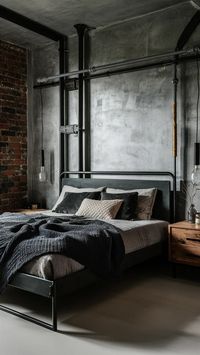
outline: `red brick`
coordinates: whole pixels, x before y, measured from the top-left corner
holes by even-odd
[[[20,208],[25,206],[27,197],[27,73],[26,50],[15,45],[0,41],[0,113],[1,117],[0,122],[0,167],[2,168],[0,174],[0,211],[13,210],[16,208]]]

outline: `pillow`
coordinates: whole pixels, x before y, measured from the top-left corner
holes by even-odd
[[[57,205],[61,203],[64,198],[66,192],[72,192],[76,193],[85,192],[95,192],[100,191],[100,192],[104,190],[105,188],[106,187],[92,188],[78,188],[68,185],[64,185],[61,192],[59,197],[58,199],[54,205],[52,209],[53,212],[56,209]]]
[[[116,199],[118,200],[103,200],[97,201],[99,200],[93,200],[86,198],[82,202],[80,207],[76,213],[77,216],[82,216],[100,219],[111,219],[115,218],[116,215],[123,201],[123,200]]]
[[[138,192],[138,203],[136,211],[137,217],[139,219],[145,219],[150,220],[151,218],[153,208],[156,196],[157,190],[156,188],[140,189],[128,190],[124,190],[109,188],[108,189],[107,187],[106,192],[110,193],[114,193],[114,194],[118,193],[133,192]]]
[[[77,211],[81,204],[84,199],[84,198],[97,199],[97,200],[100,199],[100,192],[84,192],[80,193],[66,192],[64,196],[64,198],[60,204],[59,203],[54,211],[53,209],[53,212],[70,214],[74,214]]]
[[[138,197],[138,192],[124,193],[113,193],[101,192],[101,200],[108,200],[123,199],[123,201],[116,216],[116,219],[120,219],[129,220],[135,219],[137,215],[136,216],[136,212]]]

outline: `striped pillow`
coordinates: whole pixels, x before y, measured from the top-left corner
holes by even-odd
[[[82,202],[77,212],[76,213],[77,216],[82,216],[99,219],[114,219],[123,201],[123,200],[116,199],[118,200],[94,200],[86,198],[82,201]]]

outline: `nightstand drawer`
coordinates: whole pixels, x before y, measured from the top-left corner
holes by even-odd
[[[194,265],[196,266],[200,266],[200,246],[198,243],[198,247],[188,244],[173,244],[175,245],[171,245],[171,252],[170,259],[172,262],[176,262]]]
[[[195,224],[187,224],[186,227],[178,228],[176,224],[170,226],[169,233],[169,260],[176,263],[180,263],[197,266],[200,266],[200,229],[195,229]]]
[[[169,260],[174,263],[179,263],[191,265],[200,267],[200,226],[184,221],[169,225]]]
[[[198,243],[200,248],[200,231],[198,230],[180,229],[178,229],[172,228],[171,233],[171,243],[186,244],[195,244],[197,247]]]

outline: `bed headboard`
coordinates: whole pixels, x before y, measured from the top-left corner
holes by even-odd
[[[62,185],[69,185],[80,188],[81,187],[96,187],[105,186],[113,188],[124,189],[124,190],[135,189],[153,188],[154,187],[158,189],[154,206],[153,211],[152,218],[154,218],[169,221],[171,220],[170,197],[170,181],[162,180],[134,180],[106,178],[64,178],[62,180]]]

